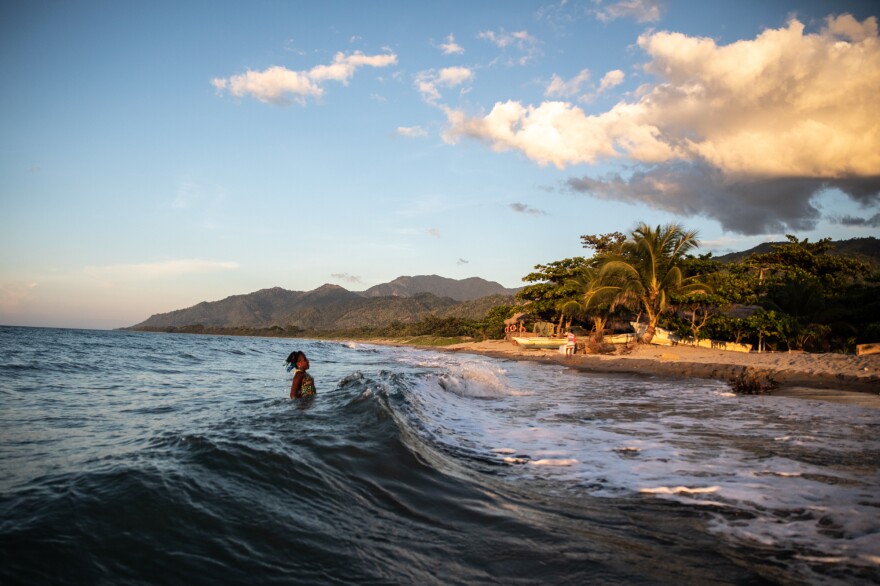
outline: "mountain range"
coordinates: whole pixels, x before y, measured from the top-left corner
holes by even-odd
[[[220,301],[202,302],[191,307],[155,315],[128,329],[141,330],[160,330],[196,325],[214,328],[264,328],[273,326],[302,328],[308,330],[329,330],[384,326],[396,321],[403,323],[417,322],[428,315],[481,319],[490,308],[503,303],[513,303],[513,296],[518,289],[508,289],[497,283],[476,277],[459,280],[430,275],[426,276],[402,276],[388,283],[377,285],[361,292],[350,291],[338,285],[327,284],[308,292],[292,291],[277,287],[229,297]]]
[[[830,254],[857,259],[863,261],[875,270],[880,269],[880,240],[874,237],[865,237],[846,240],[831,241],[833,248]],[[738,262],[754,254],[761,254],[768,253],[772,250],[772,246],[782,242],[766,242],[745,251],[730,253],[713,258],[723,262]]]
[[[477,277],[458,280],[432,275],[403,276],[360,292],[350,291],[337,285],[327,284],[308,292],[292,291],[277,287],[229,297],[220,301],[204,302],[188,308],[154,315],[128,329],[141,330],[166,330],[198,325],[210,328],[300,328],[306,330],[334,330],[383,327],[395,322],[415,323],[429,316],[480,319],[494,306],[515,303],[514,296],[518,289],[505,288],[500,284]],[[858,258],[866,262],[876,270],[880,269],[880,239],[869,237],[833,242],[833,254]],[[735,262],[755,253],[768,252],[772,243],[765,243],[749,250],[715,257],[726,262]]]

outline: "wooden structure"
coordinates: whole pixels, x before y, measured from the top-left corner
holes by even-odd
[[[880,354],[880,343],[868,343],[864,344],[860,344],[856,346],[856,354],[860,356],[865,355]]]

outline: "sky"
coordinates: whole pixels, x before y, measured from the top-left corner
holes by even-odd
[[[579,237],[676,222],[699,232],[702,253],[724,254],[793,235],[808,239],[880,236],[880,46],[877,4],[857,1],[760,1],[718,2],[666,0],[469,1],[38,1],[0,3],[0,325],[102,328],[127,327],[159,313],[272,287],[305,292],[329,282],[357,292],[404,275],[477,276],[516,288],[535,265],[587,254]]]

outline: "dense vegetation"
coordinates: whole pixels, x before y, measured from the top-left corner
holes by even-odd
[[[724,261],[709,254],[693,255],[700,244],[695,233],[675,224],[653,227],[641,223],[628,236],[619,232],[580,236],[583,247],[592,251],[591,256],[577,256],[538,265],[522,279],[529,284],[518,291],[514,305],[502,297],[481,299],[454,307],[438,309],[413,319],[378,322],[362,319],[357,327],[304,327],[300,325],[261,327],[215,327],[195,325],[138,329],[172,332],[295,337],[319,339],[394,339],[413,343],[446,344],[468,339],[503,338],[505,320],[517,312],[527,312],[530,321],[548,321],[594,333],[631,330],[630,322],[639,321],[646,324],[642,341],[648,342],[660,326],[685,339],[736,342],[773,350],[852,351],[857,343],[880,341],[880,275],[876,258],[862,253],[850,257],[836,254],[830,238],[812,242],[789,235],[786,242],[761,247],[749,254],[728,255]],[[870,245],[877,245],[876,239],[862,239]]]
[[[880,341],[880,273],[860,259],[836,255],[829,238],[814,243],[789,235],[786,242],[771,245],[768,252],[756,253],[732,262],[721,262],[709,254],[695,256],[689,253],[699,245],[696,234],[674,224],[653,228],[642,223],[628,237],[618,233],[581,236],[583,247],[595,250],[591,258],[576,257],[541,265],[523,279],[529,283],[517,296],[528,305],[532,318],[559,321],[565,318],[588,329],[602,331],[607,323],[622,330],[630,320],[647,323],[643,341],[649,341],[658,325],[686,339],[709,339],[750,344],[760,348],[835,351],[852,351],[857,343]]]
[[[352,340],[391,339],[403,342],[425,345],[446,345],[474,339],[478,340],[503,337],[504,321],[516,309],[516,305],[497,305],[488,310],[482,319],[470,319],[462,317],[429,315],[416,322],[407,322],[395,321],[383,326],[363,326],[351,328],[319,329],[298,327],[294,325],[263,327],[226,327],[197,325],[155,327],[141,326],[137,330],[170,333],[230,335],[270,337],[285,337],[315,339],[347,339]]]

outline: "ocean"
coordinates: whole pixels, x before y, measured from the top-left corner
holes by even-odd
[[[0,582],[5,584],[880,584],[880,410],[774,396],[735,396],[720,381],[581,374],[560,366],[502,360],[460,353],[326,341],[1,327],[0,344]],[[310,401],[288,399],[291,376],[282,362],[296,348],[307,353],[319,395]]]

